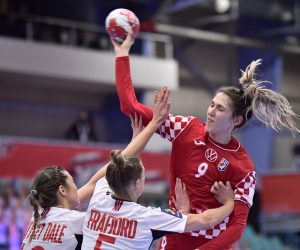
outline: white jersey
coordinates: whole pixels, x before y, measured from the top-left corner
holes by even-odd
[[[83,238],[82,249],[107,250],[116,249],[125,250],[127,249],[144,250],[149,248],[153,240],[157,239],[166,234],[174,232],[183,233],[187,220],[187,216],[173,210],[148,207],[145,207],[133,202],[118,199],[113,196],[107,182],[105,177],[98,181],[92,198],[90,202],[84,222],[83,233]]]
[[[31,233],[33,229],[33,218],[32,218],[21,247],[21,250],[30,250],[34,249],[45,250],[73,250],[77,248],[78,242],[75,235],[82,235],[82,228],[85,216],[85,212],[80,212],[63,208],[52,207],[50,208],[42,210],[40,223],[36,229],[32,240],[30,244],[28,243]]]

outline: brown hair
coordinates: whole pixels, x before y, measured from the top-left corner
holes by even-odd
[[[67,176],[63,172],[65,169],[59,166],[51,166],[44,169],[39,172],[36,176],[34,180],[32,185],[30,194],[28,195],[28,199],[34,211],[34,218],[33,229],[29,239],[29,243],[31,242],[36,228],[40,220],[39,207],[46,208],[54,206],[58,204],[57,192],[60,185],[66,186],[66,182]]]
[[[235,127],[238,128],[243,127],[251,118],[253,114],[268,127],[278,131],[284,128],[288,129],[293,135],[299,131],[296,127],[293,119],[298,117],[297,115],[292,109],[287,99],[282,95],[261,85],[264,81],[255,80],[256,67],[261,64],[262,60],[258,59],[259,60],[253,61],[248,65],[245,71],[242,71],[242,75],[239,81],[241,88],[227,87],[220,88],[217,92],[221,92],[229,96],[232,102],[233,116],[242,116],[243,120],[241,124]]]
[[[134,181],[135,181],[141,177],[143,169],[140,159],[136,156],[130,155],[122,155],[120,150],[111,150],[111,160],[107,168],[106,174],[106,178],[110,187],[116,195],[123,197],[129,197],[128,190],[128,186]]]

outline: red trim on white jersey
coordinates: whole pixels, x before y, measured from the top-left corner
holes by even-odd
[[[58,250],[74,250],[78,244],[75,234],[82,234],[82,230],[85,214],[84,212],[80,212],[63,208],[54,207],[50,207],[40,211],[42,215],[40,222],[35,230],[32,241],[29,245],[28,241],[30,236],[33,229],[33,217],[32,219],[22,243],[22,250],[42,249],[47,250],[53,249]]]
[[[90,201],[83,228],[83,238],[82,249],[97,249],[110,250],[117,249],[122,250],[127,249],[144,250],[149,248],[153,240],[168,233],[175,232],[183,232],[187,221],[187,216],[175,211],[169,209],[163,210],[159,208],[145,207],[134,202],[123,200],[117,200],[107,191],[111,191],[108,185],[107,181],[104,177],[97,182],[93,196]]]
[[[115,204],[113,208],[113,210],[118,211],[120,210],[123,204],[123,201],[122,200],[118,200],[118,198],[115,202]]]
[[[41,214],[41,219],[45,219],[50,210],[50,207],[46,208],[44,208]]]

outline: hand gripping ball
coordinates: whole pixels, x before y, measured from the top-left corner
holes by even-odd
[[[140,29],[140,24],[139,20],[133,12],[127,9],[125,9],[120,8],[114,10],[110,12],[105,21],[105,26],[108,33],[111,38],[112,39],[120,43],[122,43],[126,38],[128,31],[131,26],[133,33],[133,38],[137,38],[136,37]]]

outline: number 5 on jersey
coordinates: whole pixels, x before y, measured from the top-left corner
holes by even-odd
[[[114,237],[102,234],[99,234],[99,235],[97,239],[96,243],[94,247],[94,250],[101,250],[101,248],[100,248],[102,244],[103,241],[111,244],[114,244],[116,240],[116,238]]]

